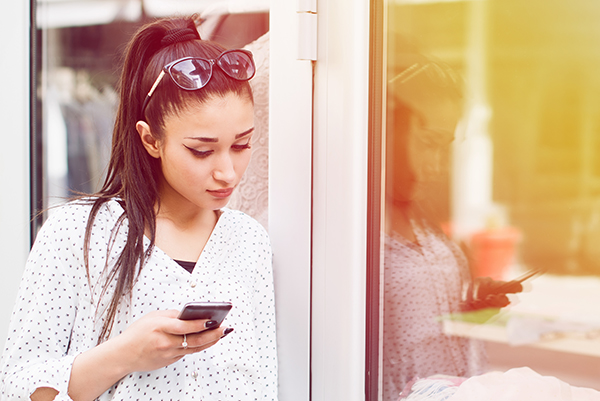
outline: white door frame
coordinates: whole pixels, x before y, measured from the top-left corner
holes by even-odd
[[[0,65],[0,74],[3,78],[3,90],[0,99],[0,118],[3,124],[3,142],[0,148],[0,185],[1,189],[0,204],[0,254],[2,279],[0,283],[0,349],[4,349],[10,316],[12,311],[21,277],[29,250],[30,237],[29,160],[29,144],[30,44],[29,39],[30,1],[11,1],[3,3],[3,12],[8,16],[0,27],[0,37],[4,37],[3,52],[10,59]]]
[[[313,285],[312,308],[312,401],[328,401],[332,400],[361,401],[365,399],[365,360],[367,201],[369,79],[369,0],[318,0],[318,59],[316,63],[315,79],[313,188]]]
[[[273,0],[271,4],[270,135],[269,231],[273,242],[277,298],[278,340],[280,363],[280,401],[299,401],[364,400],[366,249],[368,116],[369,1],[365,0],[317,0],[317,60],[314,64],[314,93],[311,62],[297,60],[298,26],[298,8],[302,2]]]
[[[299,28],[296,1],[272,0],[270,11],[270,50],[269,125],[269,233],[272,240],[276,299],[278,355],[279,359],[279,401],[309,401],[310,382],[311,226],[311,206],[312,112],[313,70],[311,61],[298,59]]]

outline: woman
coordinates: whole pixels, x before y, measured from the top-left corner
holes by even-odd
[[[383,376],[383,401],[396,401],[405,387],[415,380],[437,374],[466,377],[484,372],[485,353],[482,344],[468,339],[445,334],[440,318],[461,311],[488,308],[499,308],[508,305],[507,292],[519,292],[522,288],[517,282],[506,289],[500,289],[504,282],[483,278],[472,280],[467,260],[461,249],[446,236],[440,223],[444,214],[444,184],[448,178],[449,149],[460,116],[461,96],[456,75],[446,66],[428,59],[416,53],[406,52],[397,55],[403,66],[390,82],[388,103],[389,108],[386,144],[386,176],[385,197],[386,205],[384,269]]]
[[[250,161],[254,125],[252,92],[248,82],[256,71],[250,52],[242,50],[228,50],[199,38],[193,18],[161,19],[141,28],[129,42],[121,78],[120,104],[115,124],[111,157],[106,180],[98,194],[68,203],[54,212],[40,231],[30,254],[11,322],[7,344],[2,357],[2,399],[63,400],[195,399],[208,400],[277,400],[275,331],[270,244],[264,229],[247,215],[224,208]],[[189,301],[228,301],[234,305],[223,326],[216,329],[214,320],[178,320],[179,309]]]

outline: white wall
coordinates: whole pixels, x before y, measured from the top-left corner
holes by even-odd
[[[3,3],[2,10],[5,17],[0,27],[0,37],[4,38],[2,46],[3,60],[0,64],[0,75],[2,79],[2,91],[0,95],[0,121],[2,121],[2,144],[0,150],[0,278],[0,345],[3,350],[7,332],[8,323],[29,248],[29,111],[29,1],[8,1]]]

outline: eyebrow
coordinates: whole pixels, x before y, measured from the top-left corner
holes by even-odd
[[[210,143],[214,143],[218,142],[218,138],[212,137],[186,137],[186,139],[190,139],[197,140],[203,142]],[[253,127],[243,132],[236,135],[235,138],[236,140],[241,138],[244,137],[252,132],[255,128]]]

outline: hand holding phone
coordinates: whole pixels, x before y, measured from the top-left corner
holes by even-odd
[[[509,305],[510,301],[506,294],[514,294],[523,291],[523,287],[522,283],[539,274],[543,274],[544,270],[535,269],[527,272],[521,276],[513,280],[507,282],[494,280],[489,277],[479,277],[473,280],[467,290],[467,296],[464,302],[464,309],[473,310],[487,308],[501,308]]]
[[[185,305],[179,314],[178,318],[182,320],[198,320],[202,319],[217,322],[210,326],[210,329],[214,329],[219,327],[231,309],[232,308],[232,304],[228,302],[190,302]]]
[[[519,277],[513,280],[504,283],[495,290],[498,292],[511,293],[515,293],[523,291],[522,283],[528,280],[537,275],[544,274],[544,270],[540,269],[531,269]]]

